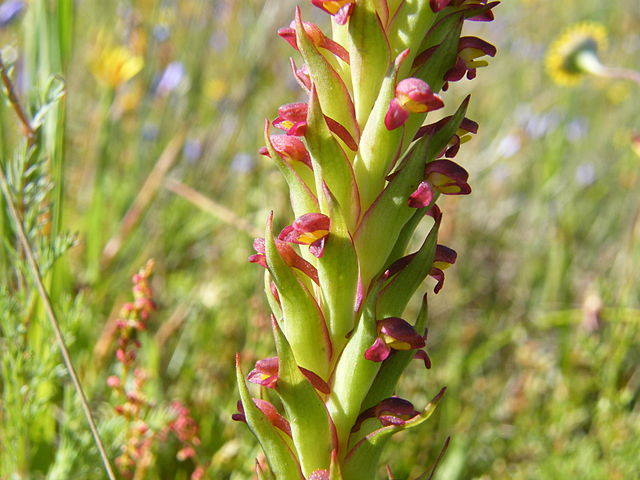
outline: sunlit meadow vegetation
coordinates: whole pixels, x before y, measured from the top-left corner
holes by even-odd
[[[195,473],[211,479],[249,479],[259,448],[247,429],[231,420],[237,399],[233,363],[237,351],[247,365],[273,352],[261,270],[245,262],[269,211],[286,212],[286,188],[270,159],[259,155],[264,117],[301,95],[285,59],[293,52],[274,30],[289,23],[294,2],[267,0],[63,2],[32,1],[0,3],[0,44],[3,62],[18,98],[0,103],[0,149],[2,166],[40,266],[70,352],[115,471],[141,479],[187,479]],[[549,45],[568,25],[587,20],[600,22],[607,29],[608,45],[600,57],[608,65],[640,69],[640,7],[637,1],[568,0],[563,2],[508,0],[496,9],[496,22],[466,27],[497,46],[499,54],[473,83],[457,83],[451,105],[473,94],[469,117],[479,122],[482,130],[460,153],[457,160],[470,172],[473,195],[462,202],[452,196],[441,204],[448,220],[440,231],[441,241],[459,252],[457,264],[447,272],[447,286],[431,304],[428,348],[434,367],[427,372],[415,366],[404,377],[399,394],[423,406],[444,384],[449,388],[432,419],[420,431],[401,434],[402,455],[388,455],[396,479],[413,478],[433,462],[448,434],[453,439],[436,477],[443,479],[628,479],[640,477],[640,152],[634,152],[632,138],[639,131],[640,88],[631,81],[587,78],[573,87],[558,86],[545,74],[544,58]],[[0,479],[98,479],[106,476],[76,393],[70,381],[3,196],[0,229]],[[136,377],[117,352],[131,322],[143,319],[146,328],[135,332],[133,366],[146,372]],[[132,289],[131,277],[154,258],[150,292]],[[116,380],[140,381],[140,399],[122,399]],[[25,131],[15,111],[20,103],[35,132]],[[326,18],[306,4],[304,14],[326,27]],[[145,456],[127,468],[127,445]],[[151,294],[155,307],[135,301]],[[122,404],[137,404],[128,416]],[[136,445],[135,434],[151,440]],[[282,228],[289,217],[274,222]]]

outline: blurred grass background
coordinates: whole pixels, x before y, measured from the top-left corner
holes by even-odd
[[[122,425],[114,414],[106,379],[114,370],[113,322],[130,293],[130,277],[152,256],[157,262],[153,283],[158,308],[144,337],[139,362],[150,374],[149,395],[159,406],[180,399],[200,425],[199,457],[208,467],[206,479],[249,479],[258,446],[245,427],[230,420],[236,401],[232,357],[239,350],[246,365],[273,352],[260,268],[246,264],[254,232],[262,229],[268,210],[275,210],[280,226],[289,222],[286,188],[274,165],[259,155],[264,117],[273,117],[278,106],[302,98],[289,70],[290,47],[275,36],[275,28],[289,24],[295,1],[254,0],[113,1],[53,2],[37,0],[0,4],[0,41],[2,56],[31,115],[40,110],[44,123],[38,143],[28,149],[9,104],[0,105],[1,157],[40,257],[70,348],[113,458],[122,444]],[[459,262],[447,272],[447,286],[431,303],[429,350],[435,367],[426,373],[415,365],[404,379],[398,393],[420,407],[444,384],[450,389],[435,416],[422,429],[396,438],[386,457],[397,479],[413,478],[434,460],[447,434],[454,437],[437,477],[443,479],[627,479],[640,477],[640,235],[639,157],[632,151],[631,138],[640,128],[637,112],[640,90],[631,82],[588,79],[574,88],[554,86],[544,72],[544,55],[551,41],[570,25],[586,19],[603,23],[610,35],[603,63],[640,69],[640,6],[636,0],[555,2],[511,0],[497,8],[495,23],[468,25],[467,30],[497,45],[499,54],[475,81],[455,83],[444,98],[450,107],[472,92],[470,116],[482,125],[478,136],[463,148],[457,159],[472,173],[471,197],[445,199],[441,242],[459,251]],[[0,479],[104,478],[97,455],[37,298],[28,281],[3,202],[0,307]],[[177,446],[168,441],[156,448],[157,463],[142,478],[188,478],[194,463],[175,460]],[[124,46],[129,55],[122,62],[108,52]],[[304,14],[328,22],[308,5]],[[66,97],[57,98],[61,81],[64,77]],[[22,4],[12,16],[8,4]],[[139,72],[127,80],[126,69]]]

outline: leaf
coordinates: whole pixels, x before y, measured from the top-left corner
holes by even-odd
[[[247,424],[260,443],[264,451],[270,466],[274,473],[276,478],[284,480],[304,480],[298,464],[293,453],[286,444],[278,431],[255,405],[245,383],[244,376],[240,366],[240,358],[238,354],[236,356],[236,378]]]
[[[425,215],[426,206],[425,208],[415,209],[416,211],[403,227],[393,248],[385,264],[386,265],[390,265],[395,261],[405,255],[408,246],[413,237],[415,230]]]
[[[331,133],[324,118],[315,85],[313,86],[310,98],[307,119],[308,127],[305,137],[312,160],[316,182],[316,191],[321,193],[323,181],[327,184],[336,197],[341,208],[352,228],[360,213],[359,195],[351,165],[343,150]]]
[[[322,110],[326,115],[345,127],[356,141],[360,135],[359,128],[356,122],[354,105],[348,90],[342,79],[320,52],[316,48],[308,36],[303,26],[299,8],[296,8],[295,22],[296,40],[299,50],[302,55],[309,70],[310,75],[318,91],[318,95]]]
[[[348,26],[349,32],[349,49],[356,116],[359,125],[365,124],[379,93],[379,87],[383,80],[391,60],[390,47],[381,21],[376,12],[375,0],[364,0],[358,2],[350,17]]]
[[[282,310],[271,290],[271,277],[267,269],[264,276],[265,292],[271,311],[277,318],[281,318],[282,314]]]
[[[331,442],[330,420],[324,404],[315,389],[300,371],[290,345],[281,330],[277,322],[273,321],[273,329],[279,361],[279,373],[276,391],[281,398],[287,417],[290,421],[293,440],[296,448],[303,473],[307,476],[316,469],[328,469],[330,456],[333,446]]]
[[[375,341],[377,334],[374,303],[380,285],[374,285],[368,296],[355,331],[349,340],[340,357],[333,373],[333,384],[327,407],[335,424],[340,448],[346,448],[350,432],[361,410],[361,405],[369,390],[380,367],[380,363],[373,362],[365,358],[364,353]]]
[[[379,93],[362,133],[358,152],[353,163],[355,176],[359,190],[362,208],[368,208],[384,186],[385,181],[384,177],[388,170],[395,161],[400,151],[403,137],[403,129],[399,128],[392,130],[388,130],[385,125],[384,120],[391,101],[394,97],[398,71],[406,56],[406,52],[399,56],[390,68],[379,89]]]
[[[324,305],[325,314],[334,352],[341,352],[346,342],[346,336],[354,327],[355,314],[354,310],[357,287],[359,267],[354,245],[339,204],[326,185],[323,185],[324,194],[328,205],[328,212],[331,220],[330,231],[325,244],[323,256],[317,261],[317,266]]]
[[[377,305],[376,313],[379,318],[394,317],[401,317],[409,301],[417,289],[432,269],[437,240],[438,226],[434,225],[420,248],[411,259],[408,265],[395,275],[379,294]]]
[[[274,160],[289,187],[291,203],[294,214],[296,218],[308,213],[318,211],[319,207],[317,198],[290,165],[280,157],[273,147],[269,137],[269,123],[267,119],[265,122],[265,129],[264,134],[266,146],[271,158]]]
[[[328,376],[330,353],[331,347],[323,315],[315,299],[278,252],[272,230],[272,215],[268,219],[265,237],[265,249],[268,269],[277,288],[279,293],[283,315],[283,330],[294,352],[298,365],[316,373],[326,380]]]
[[[414,72],[414,76],[422,79],[428,83],[433,92],[437,92],[441,90],[445,82],[444,78],[446,74],[455,64],[457,57],[459,40],[463,22],[462,18],[458,18],[457,23],[450,26],[446,29],[446,34],[444,38],[427,61]]]
[[[405,0],[400,6],[387,30],[391,33],[389,37],[389,41],[392,49],[392,55],[396,55],[400,52],[409,49],[410,51],[407,61],[401,72],[400,76],[404,78],[410,67],[416,54],[419,53],[419,48],[422,42],[425,33],[436,17],[436,15],[427,4],[426,0]]]
[[[49,113],[52,109],[58,105],[65,94],[65,81],[59,76],[51,76],[49,79],[44,92],[44,103],[33,116],[31,123],[32,129],[37,129],[44,124]]]

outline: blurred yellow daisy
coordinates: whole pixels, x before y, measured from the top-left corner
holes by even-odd
[[[144,65],[144,61],[142,57],[134,54],[127,48],[120,46],[104,48],[91,63],[91,70],[95,77],[101,82],[112,88],[115,88],[132,78],[140,72]]]
[[[569,27],[550,47],[546,59],[546,69],[551,78],[557,83],[563,85],[576,85],[584,73],[601,74],[605,69],[599,60],[598,55],[606,46],[606,30],[602,25],[592,22],[584,22]]]

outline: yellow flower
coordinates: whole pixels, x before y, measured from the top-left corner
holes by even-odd
[[[97,56],[91,64],[91,69],[94,75],[99,81],[112,88],[116,88],[130,79],[140,72],[145,62],[142,57],[134,54],[126,48],[121,46],[104,48]]]
[[[546,57],[546,69],[551,78],[557,83],[563,85],[576,85],[580,80],[583,73],[597,74],[603,70],[597,55],[606,47],[606,30],[602,25],[591,22],[584,22],[569,27],[551,46]]]

